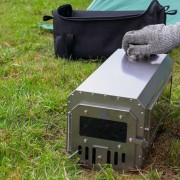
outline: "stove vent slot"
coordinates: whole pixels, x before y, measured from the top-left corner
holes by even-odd
[[[110,164],[111,160],[111,151],[107,151],[107,164]]]
[[[114,165],[118,165],[118,152],[115,152],[114,155]]]
[[[125,163],[126,155],[125,153],[122,153],[122,163]]]
[[[89,158],[89,148],[87,147],[85,147],[85,159],[88,160]]]
[[[96,164],[96,148],[93,148],[92,151],[92,164]]]
[[[78,148],[78,154],[81,155],[82,153],[82,146],[79,145]]]

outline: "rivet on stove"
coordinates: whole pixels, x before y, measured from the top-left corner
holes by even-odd
[[[84,114],[87,114],[88,112],[88,110],[84,110]]]
[[[149,128],[144,128],[145,131],[149,131]]]

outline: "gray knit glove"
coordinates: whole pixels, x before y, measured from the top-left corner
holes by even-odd
[[[163,24],[151,25],[147,26],[140,30],[127,32],[123,38],[122,45],[128,56],[133,57],[133,59],[138,59],[138,57],[141,57],[146,55],[157,54],[167,53],[168,52],[174,48],[180,46],[180,22],[175,25],[166,26]]]

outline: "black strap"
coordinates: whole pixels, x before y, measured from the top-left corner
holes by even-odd
[[[73,47],[74,35],[72,34],[67,34],[66,37],[66,56],[70,59],[68,60],[72,60],[73,56],[72,53]]]
[[[165,12],[167,13],[165,14],[169,15],[173,15],[177,14],[177,10],[170,10]]]
[[[47,21],[53,19],[53,17],[48,15],[44,15],[43,17],[43,21]]]
[[[170,9],[170,6],[168,5],[167,6],[164,6],[164,9],[165,9],[165,14],[167,14],[167,15],[174,15],[177,14],[177,10],[169,10]],[[169,11],[168,10],[169,10]]]
[[[165,11],[168,11],[170,7],[171,6],[168,5],[164,6]]]

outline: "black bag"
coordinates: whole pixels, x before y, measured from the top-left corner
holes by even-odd
[[[124,35],[127,31],[140,29],[147,25],[154,24],[166,23],[166,14],[165,9],[157,0],[153,0],[146,11],[81,11],[73,10],[70,4],[60,6],[57,10],[53,11],[53,17],[54,41],[55,53],[57,57],[63,57],[71,59],[77,59],[81,58],[85,59],[106,58],[110,56],[116,49],[121,48],[122,43],[122,39]],[[48,17],[44,17],[44,20],[48,20]]]

